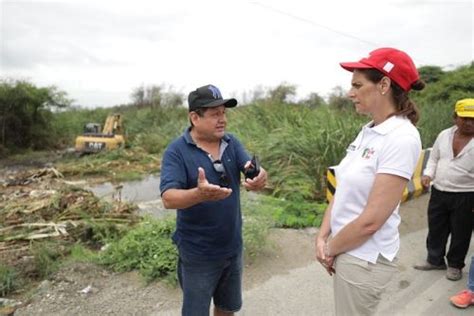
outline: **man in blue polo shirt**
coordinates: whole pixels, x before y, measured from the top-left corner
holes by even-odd
[[[160,187],[164,208],[177,209],[177,222],[173,240],[179,249],[178,277],[183,293],[182,315],[209,315],[211,297],[214,302],[214,315],[232,315],[241,308],[242,302],[241,288],[242,278],[242,218],[240,204],[240,191],[241,173],[251,167],[250,157],[236,137],[225,132],[227,120],[225,108],[237,106],[237,99],[223,99],[219,89],[212,85],[207,85],[190,92],[188,98],[190,127],[178,138],[170,144],[163,155]],[[243,184],[247,190],[260,190],[266,185],[267,172],[261,167],[259,173],[254,179],[246,178]]]

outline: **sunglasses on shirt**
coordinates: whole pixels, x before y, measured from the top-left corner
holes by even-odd
[[[223,163],[219,160],[214,160],[213,163],[214,170],[219,173],[220,173],[219,184],[222,187],[226,187],[226,188],[230,186],[230,184],[228,176],[226,174],[225,169]]]

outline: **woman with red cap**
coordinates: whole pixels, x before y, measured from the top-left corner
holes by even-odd
[[[355,139],[347,148],[347,154],[336,168],[337,189],[333,199],[326,210],[319,234],[316,238],[316,258],[334,278],[334,284],[336,315],[371,315],[375,313],[383,290],[397,270],[396,259],[400,242],[398,228],[400,222],[399,205],[403,192],[415,169],[421,150],[421,140],[415,125],[419,118],[416,106],[408,96],[410,90],[422,90],[424,85],[412,60],[405,52],[392,48],[381,48],[373,51],[366,57],[357,62],[340,63],[344,69],[353,72],[351,86],[348,96],[354,104],[357,112],[369,116],[372,120],[364,126]]]

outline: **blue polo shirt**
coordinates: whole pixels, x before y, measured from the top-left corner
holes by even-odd
[[[176,230],[172,237],[179,250],[194,256],[206,258],[223,258],[231,256],[242,250],[242,220],[240,204],[240,177],[246,163],[250,158],[242,145],[235,136],[226,133],[223,139],[227,144],[220,159],[225,169],[232,191],[230,196],[222,200],[204,202],[185,209],[177,209]],[[208,153],[196,146],[190,135],[190,127],[183,134],[169,145],[163,156],[161,167],[160,190],[162,195],[169,189],[191,189],[197,187],[198,175],[198,167],[203,167],[208,182],[218,185],[221,174],[215,170]]]

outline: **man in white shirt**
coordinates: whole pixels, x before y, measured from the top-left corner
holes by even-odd
[[[462,278],[462,270],[471,239],[474,217],[474,108],[474,99],[464,99],[456,102],[454,115],[455,125],[441,132],[438,136],[433,146],[430,157],[421,180],[423,186],[428,187],[433,180],[432,190],[428,208],[428,224],[427,249],[428,253],[426,261],[422,264],[413,267],[419,270],[442,270],[446,269],[445,255],[447,260],[447,273],[446,277],[450,280],[455,281]],[[446,246],[449,234],[451,237],[448,251],[446,255]]]

